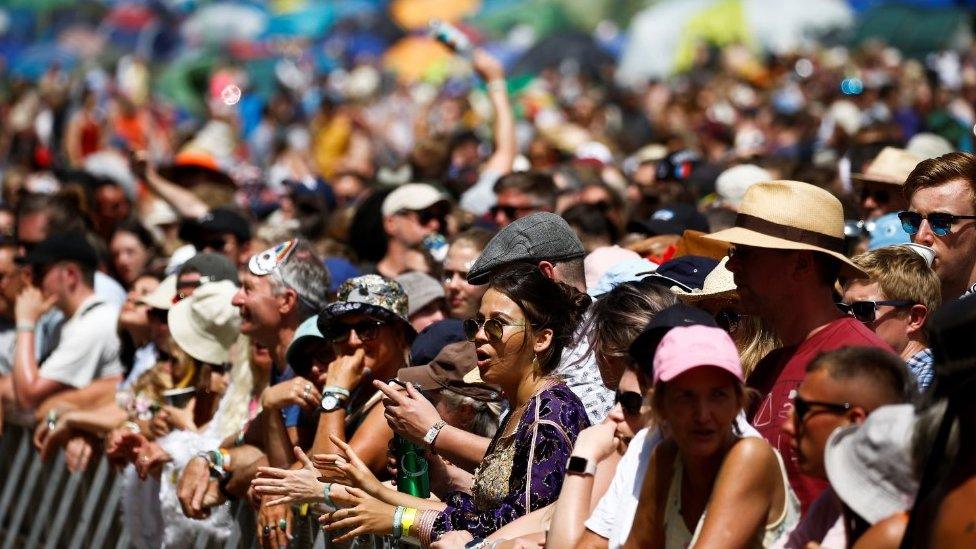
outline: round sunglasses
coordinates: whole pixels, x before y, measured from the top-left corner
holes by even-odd
[[[967,219],[971,220],[976,219],[975,215],[956,215],[944,212],[934,212],[924,215],[918,212],[908,211],[903,211],[898,213],[898,217],[902,225],[903,230],[910,235],[915,235],[920,229],[923,220],[928,220],[932,231],[937,236],[946,236],[951,233],[952,226],[958,221]]]
[[[483,326],[486,336],[492,341],[500,341],[503,335],[505,326],[525,327],[525,324],[507,324],[495,318],[491,318],[479,320],[471,318],[464,321],[462,325],[465,336],[470,341],[475,341],[477,335]]]
[[[615,404],[619,403],[625,415],[632,416],[636,416],[640,414],[643,403],[643,397],[640,393],[632,391],[622,391],[618,389],[615,395]]]

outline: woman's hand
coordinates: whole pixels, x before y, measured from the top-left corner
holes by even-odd
[[[291,525],[292,513],[290,505],[271,505],[267,503],[270,497],[265,496],[258,511],[257,524],[257,534],[263,549],[283,549],[287,548],[292,538],[291,531]]]
[[[450,531],[441,536],[438,540],[431,544],[431,549],[463,549],[467,543],[474,539],[473,535],[469,532],[465,530],[459,531]]]
[[[372,384],[384,394],[383,403],[385,407],[384,415],[391,429],[402,436],[421,446],[426,446],[423,440],[428,430],[441,418],[433,404],[429,401],[414,387],[412,383],[408,383],[405,392],[393,388],[384,382],[377,380]]]
[[[472,66],[477,73],[485,82],[489,82],[505,78],[504,65],[497,59],[485,50],[481,48],[476,48],[472,54]]]
[[[306,409],[313,409],[319,406],[321,399],[321,394],[310,381],[302,377],[296,377],[265,389],[261,397],[261,404],[264,409],[271,409],[278,410],[291,405],[298,405]]]
[[[161,410],[153,415],[152,419],[149,421],[148,430],[149,438],[158,439],[167,435],[172,430],[168,418],[169,414]]]
[[[164,464],[172,460],[172,458],[158,443],[146,441],[137,451],[136,454],[135,466],[138,475],[141,480],[145,480],[151,474],[158,477]]]
[[[106,449],[106,455],[111,464],[121,467],[130,462],[133,462],[136,458],[138,448],[147,442],[146,437],[139,433],[136,433],[125,427],[112,430],[107,438]]]
[[[70,473],[74,473],[82,471],[87,468],[94,450],[92,442],[87,436],[79,435],[70,439],[65,447],[65,458],[67,467]]]
[[[330,435],[330,439],[340,450],[341,454],[317,454],[312,457],[315,467],[325,473],[325,477],[331,481],[347,486],[359,488],[371,496],[376,497],[382,488],[382,484],[349,445],[334,435]]]
[[[196,431],[196,426],[193,420],[193,413],[192,408],[183,409],[168,405],[164,405],[158,415],[162,415],[171,430],[179,430]]]
[[[330,495],[334,502],[342,508],[330,513],[323,514],[320,519],[325,531],[333,533],[342,530],[346,531],[341,535],[332,539],[335,543],[341,543],[351,540],[357,536],[367,534],[390,535],[393,529],[392,524],[395,511],[395,507],[370,496],[360,489],[356,488],[348,488],[344,490],[333,490]]]
[[[317,502],[323,499],[324,484],[318,480],[320,473],[300,447],[294,446],[294,455],[304,467],[300,469],[281,469],[270,467],[258,467],[258,476],[253,479],[251,484],[255,492],[263,496],[264,506],[274,506],[293,503],[300,504]]]
[[[193,519],[203,519],[210,515],[209,507],[204,505],[204,501],[211,483],[209,465],[205,458],[197,456],[191,459],[184,468],[180,476],[177,486],[177,497],[181,505],[184,515]]]
[[[602,423],[588,427],[579,433],[571,455],[583,457],[597,463],[607,458],[621,446],[621,441],[616,435],[616,423],[608,418]]]
[[[331,362],[326,373],[326,381],[325,386],[330,387],[340,387],[351,391],[358,385],[364,374],[365,368],[365,351],[361,348],[357,348],[352,355],[340,356]]]

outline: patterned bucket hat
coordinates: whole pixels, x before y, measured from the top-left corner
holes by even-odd
[[[371,274],[349,279],[340,286],[337,293],[337,300],[325,307],[319,315],[317,325],[323,335],[330,333],[334,324],[343,316],[359,313],[402,327],[410,340],[416,336],[416,332],[407,320],[408,298],[401,284],[394,280],[387,279],[379,275]]]

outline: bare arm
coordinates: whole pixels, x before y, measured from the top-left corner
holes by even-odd
[[[35,414],[38,420],[42,420],[50,409],[62,410],[66,409],[79,410],[95,410],[108,411],[109,409],[118,410],[114,400],[122,376],[112,376],[98,379],[86,386],[78,389],[71,388],[58,393],[44,400],[38,408]],[[111,429],[126,418],[123,418],[108,428]]]
[[[487,539],[488,541],[503,540],[509,540],[537,533],[544,533],[550,529],[550,525],[555,508],[555,503],[531,512],[507,524],[490,535]]]
[[[483,170],[495,172],[502,175],[510,172],[517,153],[517,143],[514,116],[505,85],[505,76],[503,66],[499,61],[482,49],[476,49],[473,55],[473,64],[475,69],[488,85],[488,95],[494,109],[495,115],[493,127],[494,151],[492,155],[483,165]]]
[[[769,445],[763,439],[745,438],[737,442],[725,457],[715,481],[702,528],[696,547],[706,548],[711,547],[744,547],[749,545],[757,533],[763,529],[770,517],[778,515],[782,511],[785,493],[777,458]]]
[[[15,349],[13,377],[14,396],[19,407],[26,410],[33,410],[45,399],[59,392],[74,388],[69,385],[41,377],[39,371],[39,366],[36,360],[34,345],[34,333],[25,331],[17,334]]]
[[[156,171],[155,167],[147,163],[144,153],[137,153],[137,158],[133,160],[133,171],[142,178],[150,190],[165,201],[183,218],[198,219],[206,215],[209,210],[206,204],[191,191],[164,178]]]
[[[440,432],[434,442],[433,447],[437,453],[444,456],[460,467],[471,472],[480,464],[486,453],[491,440],[446,424]]]
[[[110,431],[115,428],[126,420],[127,416],[126,412],[113,403],[90,410],[75,410],[67,413],[65,418],[70,428],[84,431],[100,436]]]

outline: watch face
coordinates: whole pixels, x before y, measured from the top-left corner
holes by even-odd
[[[322,397],[321,405],[322,409],[326,411],[333,411],[339,407],[340,401],[338,397],[333,394],[328,394]]]
[[[584,473],[586,470],[588,464],[588,460],[582,457],[576,456],[570,456],[567,466],[567,471],[574,473]]]

